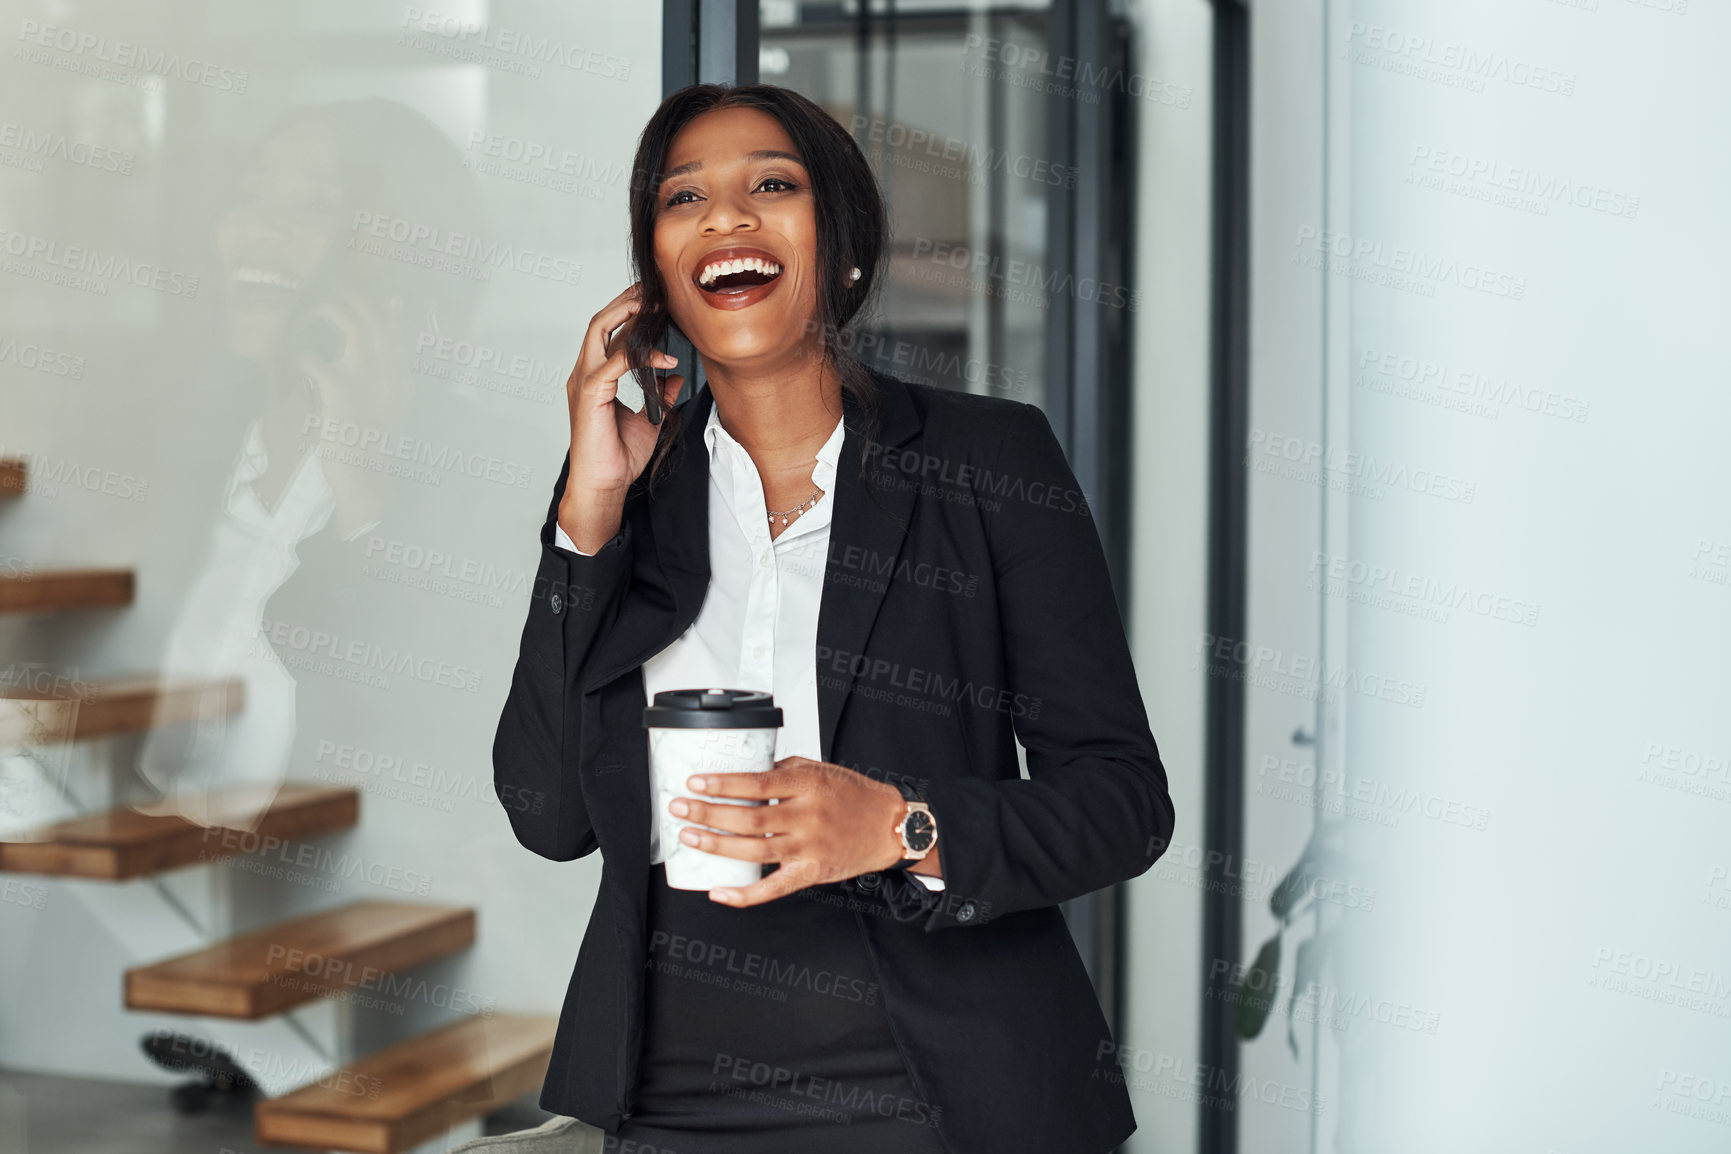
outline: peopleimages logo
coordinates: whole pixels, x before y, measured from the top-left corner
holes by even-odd
[[[8,449],[0,443],[0,457],[18,457],[28,465],[30,491],[33,495],[56,496],[61,485],[133,501],[143,502],[149,494],[150,482],[146,479],[104,468],[82,465],[68,458],[51,456],[19,448]]]
[[[926,699],[931,702],[965,702],[983,709],[994,709],[1017,717],[1038,718],[1043,705],[1042,698],[967,680],[937,671],[819,645],[817,649],[817,661],[820,674],[826,671],[837,676],[849,675],[865,683],[867,691],[882,684],[905,692],[909,700]]]
[[[887,145],[891,149],[922,153],[932,160],[956,163],[964,167],[960,170],[972,174],[992,172],[1068,189],[1076,187],[1080,169],[1023,154],[1018,154],[932,133],[928,130],[896,122],[856,115],[852,120],[851,131],[857,140],[863,133],[871,143]]]
[[[1539,604],[1511,597],[1458,580],[1445,580],[1366,560],[1314,551],[1306,588],[1313,589],[1320,584],[1333,596],[1341,596],[1353,591],[1389,595],[1441,610],[1461,609],[1485,618],[1531,626],[1537,624],[1540,608]]]
[[[385,997],[403,1002],[420,1002],[466,1014],[491,1017],[495,1007],[495,998],[441,982],[435,984],[422,977],[402,974],[348,959],[273,943],[267,949],[266,966],[279,967],[278,976],[284,971],[305,975],[314,984],[306,987],[326,986],[352,990],[376,991]]]
[[[593,199],[603,199],[609,187],[625,187],[630,175],[630,164],[625,161],[602,161],[597,157],[543,142],[482,130],[473,130],[470,135],[465,166],[473,171],[543,188]]]
[[[106,295],[106,287],[100,281],[121,282],[175,296],[197,298],[199,286],[199,277],[149,263],[105,253],[79,245],[67,245],[46,236],[0,228],[0,254],[96,278],[96,282],[83,282],[87,286],[101,290],[97,295]],[[24,269],[8,268],[7,271],[25,273]]]
[[[1482,92],[1486,81],[1497,81],[1561,96],[1573,96],[1577,75],[1496,52],[1360,21],[1352,21],[1348,35],[1349,53],[1356,45],[1365,55],[1353,57],[1355,61]]]
[[[563,383],[569,372],[538,358],[519,353],[508,353],[491,345],[447,337],[423,330],[417,337],[416,352],[437,361],[482,373],[500,374],[515,380],[545,387]]]
[[[286,665],[345,677],[345,671],[332,666],[347,666],[347,678],[389,689],[389,682],[373,673],[406,675],[425,683],[477,693],[483,680],[481,670],[356,638],[344,638],[333,633],[286,622],[260,619],[258,636],[279,653]]]
[[[21,691],[29,696],[54,700],[89,700],[96,692],[96,684],[72,674],[49,669],[34,663],[21,665],[0,667],[0,687]]]
[[[153,49],[123,40],[110,41],[108,37],[25,19],[21,21],[17,39],[30,47],[53,49],[87,61],[110,65],[120,69],[135,69],[149,75],[175,78],[191,84],[242,94],[246,92],[250,77],[247,71],[218,66],[195,58]]]
[[[991,512],[997,512],[1005,500],[1061,511],[1086,515],[1090,512],[1085,494],[1078,489],[966,462],[957,462],[935,454],[869,441],[861,448],[864,462],[887,473],[896,473],[934,494],[952,494],[968,499],[959,503],[978,501]],[[998,500],[986,501],[982,494],[989,494]]]
[[[879,988],[877,983],[793,962],[784,961],[774,956],[742,951],[723,944],[711,943],[658,929],[651,934],[650,952],[745,979],[758,979],[785,990],[798,989],[828,997],[869,1005],[876,1004]]]
[[[1070,295],[1083,302],[1138,311],[1141,291],[1090,277],[1076,278],[1073,274],[991,252],[922,236],[914,238],[912,275],[921,279],[934,279],[931,273],[946,269],[963,274],[965,286],[973,291],[1043,308],[1049,306],[1050,295]],[[929,263],[935,269],[922,268]]]
[[[970,74],[1010,81],[1017,86],[1098,105],[1101,92],[1115,91],[1137,99],[1188,110],[1194,92],[1190,86],[1063,54],[1054,54],[1044,46],[1031,46],[970,33],[964,39],[964,56],[978,52],[989,64],[971,67],[964,63],[961,69]]]
[[[340,455],[324,451],[338,448],[351,449],[358,459],[345,462],[370,467],[379,463],[400,462],[412,479],[425,480],[417,472],[426,474],[435,484],[445,473],[457,473],[511,487],[527,488],[531,473],[530,466],[490,456],[329,417],[310,415],[303,419],[302,433],[317,432],[324,445],[318,447],[320,456],[329,459],[342,459]]]
[[[1452,365],[1447,361],[1367,347],[1360,354],[1357,365],[1360,374],[1369,373],[1408,385],[1432,388],[1452,395],[1447,406],[1473,410],[1484,409],[1493,420],[1500,408],[1518,408],[1527,412],[1577,422],[1585,422],[1590,408],[1590,402],[1551,390],[1522,385],[1471,366]]]
[[[207,827],[203,835],[205,846],[200,855],[201,859],[219,860],[238,853],[256,861],[259,855],[270,856],[287,865],[346,880],[362,880],[374,886],[408,894],[424,896],[430,893],[432,875],[377,860],[368,860],[345,851],[340,852],[309,842],[300,842],[243,829]]]
[[[1563,203],[1613,216],[1635,219],[1639,210],[1640,198],[1590,183],[1578,181],[1531,166],[1509,165],[1497,159],[1420,144],[1414,146],[1408,161],[1409,171],[1452,177],[1470,184],[1481,184],[1489,188],[1529,196],[1544,205]]]
[[[82,379],[85,367],[85,357],[58,351],[36,344],[20,342],[12,338],[0,338],[0,365],[11,363],[24,368],[52,375],[74,379]]]
[[[1671,958],[1655,957],[1639,952],[1600,947],[1595,952],[1587,985],[1705,1012],[1721,1017],[1731,1017],[1731,980],[1723,973]]]
[[[1420,282],[1447,284],[1515,301],[1523,300],[1527,284],[1526,277],[1515,276],[1475,263],[1430,254],[1403,246],[1389,246],[1378,240],[1305,225],[1299,228],[1295,244],[1302,249],[1415,279]]]
[[[1360,670],[1344,664],[1333,666],[1314,656],[1291,653],[1277,648],[1204,632],[1192,668],[1201,667],[1212,676],[1223,676],[1293,696],[1332,702],[1337,689],[1401,705],[1422,708],[1428,687],[1398,678]]]
[[[61,133],[37,129],[7,121],[0,121],[0,148],[14,150],[35,158],[56,160],[70,164],[128,176],[133,172],[136,158],[133,153],[70,138]]]
[[[1198,1100],[1212,1108],[1235,1110],[1246,1100],[1307,1113],[1322,1114],[1327,1096],[1309,1089],[1224,1070],[1176,1056],[1102,1039],[1097,1048],[1093,1079],[1124,1083],[1133,1071],[1151,1076],[1134,1082],[1136,1089],[1182,1100]],[[1119,1068],[1115,1071],[1103,1071],[1100,1067],[1110,1064]],[[1198,1096],[1193,1090],[1207,1091]],[[1167,1081],[1177,1085],[1164,1086]]]
[[[369,570],[382,566],[389,566],[425,576],[479,587],[487,591],[514,595],[528,591],[531,577],[526,571],[497,565],[486,559],[453,555],[444,551],[384,537],[375,534],[368,537],[364,553],[367,563],[363,567],[363,575],[370,575]]]
[[[483,281],[491,279],[486,268],[507,268],[553,282],[577,285],[582,279],[582,264],[556,255],[517,248],[495,241],[483,241],[479,236],[449,231],[430,224],[356,209],[352,221],[348,248],[442,271],[451,271]],[[399,252],[375,242],[389,242],[403,247]],[[475,267],[466,270],[450,262],[467,262]]]
[[[558,40],[554,37],[478,22],[415,7],[404,9],[402,27],[412,32],[425,33],[467,48],[488,50],[508,59],[514,57],[524,64],[551,64],[603,78],[624,81],[630,78],[632,60]],[[539,69],[533,69],[528,74],[539,77]]]
[[[1257,771],[1258,777],[1275,786],[1288,786],[1307,795],[1318,794],[1361,807],[1352,816],[1367,818],[1389,826],[1398,825],[1400,816],[1413,814],[1446,824],[1481,830],[1488,827],[1489,810],[1407,784],[1398,785],[1328,766],[1319,769],[1312,763],[1265,754]],[[1258,794],[1273,793],[1262,789],[1259,783]],[[1341,808],[1337,806],[1327,810],[1336,813]]]
[[[1381,500],[1380,488],[1403,489],[1465,504],[1473,503],[1477,490],[1476,482],[1447,473],[1353,451],[1259,428],[1251,427],[1245,464],[1264,472],[1275,471],[1272,466],[1289,463],[1299,470],[1297,479],[1307,479],[1304,473],[1363,484],[1369,488],[1367,494]]]

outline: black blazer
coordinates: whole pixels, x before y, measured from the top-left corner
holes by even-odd
[[[1151,735],[1096,527],[1046,416],[1032,405],[914,385],[874,372],[882,402],[878,437],[865,441],[855,400],[844,393],[845,426],[817,639],[822,758],[877,777],[919,784],[938,822],[945,890],[929,891],[902,871],[865,875],[831,887],[854,911],[896,1037],[922,1100],[941,1109],[940,1136],[958,1154],[1030,1151],[1102,1154],[1136,1127],[1109,1030],[1058,903],[1142,874],[1161,855],[1175,826],[1166,775]],[[569,462],[550,503],[537,579],[494,749],[495,784],[519,841],[541,856],[564,861],[602,850],[602,880],[568,990],[540,1106],[615,1132],[630,1112],[642,1035],[650,810],[641,664],[676,640],[695,619],[708,588],[708,456],[701,436],[713,400],[707,386],[683,403],[680,453],[652,496],[641,477],[628,494],[621,532],[592,558],[557,548],[551,536]],[[1016,738],[1026,747],[1027,780],[1019,772]],[[858,475],[862,458],[874,474],[870,491]]]

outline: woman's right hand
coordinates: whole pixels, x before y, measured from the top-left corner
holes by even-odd
[[[639,309],[639,288],[634,284],[594,315],[586,332],[580,355],[567,384],[571,428],[570,469],[559,510],[559,524],[583,553],[594,553],[619,531],[626,491],[649,463],[660,429],[616,399],[619,381],[629,370],[625,349],[625,329]],[[671,410],[685,377],[671,375],[662,380],[665,407]],[[653,368],[666,369],[677,366],[677,358],[658,350],[650,357]]]

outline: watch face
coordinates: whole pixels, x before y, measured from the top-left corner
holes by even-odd
[[[920,852],[930,848],[934,840],[934,827],[931,817],[924,812],[917,810],[907,815],[903,825],[903,835],[907,844],[913,851]]]

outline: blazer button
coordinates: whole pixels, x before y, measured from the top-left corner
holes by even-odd
[[[556,615],[561,613],[564,606],[564,602],[562,596],[556,592],[551,595],[550,602],[551,611]]]
[[[881,884],[881,875],[876,872],[869,872],[858,876],[857,881],[857,888],[864,890],[874,890]]]
[[[964,902],[957,911],[956,916],[958,921],[963,922],[967,922],[972,920],[977,912],[973,902],[970,900]]]

